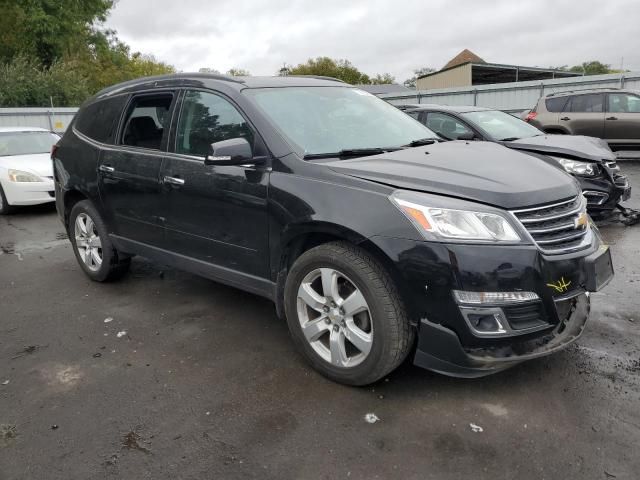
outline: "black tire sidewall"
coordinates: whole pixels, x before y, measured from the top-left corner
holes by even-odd
[[[73,247],[73,251],[80,266],[83,270],[92,280],[101,281],[107,280],[118,263],[118,256],[109,238],[107,229],[105,224],[97,210],[88,200],[77,202],[72,209],[69,217],[68,234]],[[93,221],[99,234],[102,246],[102,263],[100,267],[97,271],[90,270],[81,258],[76,245],[75,232],[75,224],[76,218],[82,213],[87,214]]]
[[[0,208],[0,213],[1,215],[5,215],[10,214],[13,210],[12,206],[8,203],[7,199],[1,184],[0,185],[0,195],[2,198],[2,208]]]
[[[328,377],[339,382],[351,385],[366,385],[378,379],[380,375],[376,374],[381,364],[386,364],[385,359],[392,347],[391,343],[393,335],[390,330],[389,313],[370,284],[369,279],[365,278],[361,270],[340,256],[332,255],[323,251],[309,251],[298,259],[289,273],[285,286],[285,310],[288,326],[296,346],[315,368]],[[357,366],[349,368],[342,368],[336,367],[320,357],[307,341],[302,331],[297,312],[297,293],[299,285],[307,274],[318,268],[331,268],[337,270],[347,276],[363,294],[370,310],[374,334],[372,348],[365,360]]]

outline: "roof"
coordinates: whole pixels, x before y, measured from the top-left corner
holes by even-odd
[[[441,70],[448,69],[457,66],[468,63],[475,63],[477,64],[482,63],[486,63],[483,59],[474,53],[467,49],[464,49],[447,63]]]
[[[193,81],[202,83],[215,82],[224,82],[231,86],[235,86],[239,89],[250,88],[282,87],[291,86],[351,86],[340,80],[328,77],[314,76],[297,76],[293,75],[285,76],[256,76],[236,77],[211,73],[179,73],[166,75],[144,77],[117,84],[106,88],[96,94],[96,97],[118,93],[140,86],[147,84],[152,84],[165,83],[169,86],[182,81],[188,83]]]
[[[495,109],[488,108],[476,106],[455,106],[432,104],[421,104],[417,105],[413,104],[410,108],[403,109],[407,112],[412,111],[432,111],[434,110],[461,113],[465,113],[477,111],[490,111]]]
[[[49,130],[43,128],[27,126],[18,126],[14,127],[0,127],[0,133],[17,132],[49,132]]]
[[[375,95],[382,94],[411,91],[411,89],[403,85],[393,83],[395,84],[358,84],[354,86]]]
[[[600,92],[605,93],[611,91],[619,93],[639,93],[633,90],[627,89],[623,89],[616,87],[602,87],[600,88],[591,88],[574,90],[570,90],[559,92],[550,93],[544,96],[545,98],[549,97],[570,95],[581,94],[596,93]]]

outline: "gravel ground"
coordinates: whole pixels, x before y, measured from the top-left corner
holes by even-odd
[[[586,333],[575,345],[561,353],[524,364],[488,378],[470,380],[447,378],[406,364],[383,381],[368,388],[350,388],[335,384],[314,373],[293,349],[284,322],[278,320],[269,301],[197,277],[136,258],[131,273],[120,283],[96,285],[83,276],[52,206],[25,209],[0,221],[0,479],[50,479],[139,478],[160,479],[249,478],[272,479],[398,478],[443,479],[637,479],[640,468],[640,226],[605,225],[601,232],[612,248],[617,277],[604,291],[592,296],[592,315]],[[623,167],[637,187],[630,205],[640,207],[640,163],[624,163]],[[364,419],[368,412],[380,419],[372,424]]]

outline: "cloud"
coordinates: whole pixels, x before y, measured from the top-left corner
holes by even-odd
[[[640,17],[640,2],[629,0],[602,2],[598,0],[563,1],[553,0],[495,0],[491,2],[471,0],[448,1],[440,0],[407,0],[394,2],[378,0],[349,1],[341,0],[269,0],[195,0],[142,2],[131,0],[119,0],[106,24],[135,50],[152,54],[184,71],[195,71],[204,66],[223,71],[236,67],[247,69],[255,75],[272,75],[284,64],[297,64],[317,55],[348,59],[364,72],[370,74],[390,72],[399,82],[410,76],[413,69],[425,66],[440,68],[462,49],[468,48],[489,62],[537,66],[573,65],[584,61],[597,59],[618,68],[623,56],[625,68],[640,70],[640,52],[634,42]]]

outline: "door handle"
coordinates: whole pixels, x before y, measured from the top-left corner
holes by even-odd
[[[163,179],[163,183],[177,186],[181,186],[185,184],[185,180],[181,178],[176,177],[164,176]]]
[[[115,171],[114,167],[113,167],[106,165],[100,165],[99,167],[99,171],[106,173],[114,173]]]
[[[607,117],[606,120],[618,120],[618,118],[614,116],[610,117]]]
[[[565,116],[565,117],[560,118],[560,120],[565,121],[569,121],[570,119],[570,118]]]

